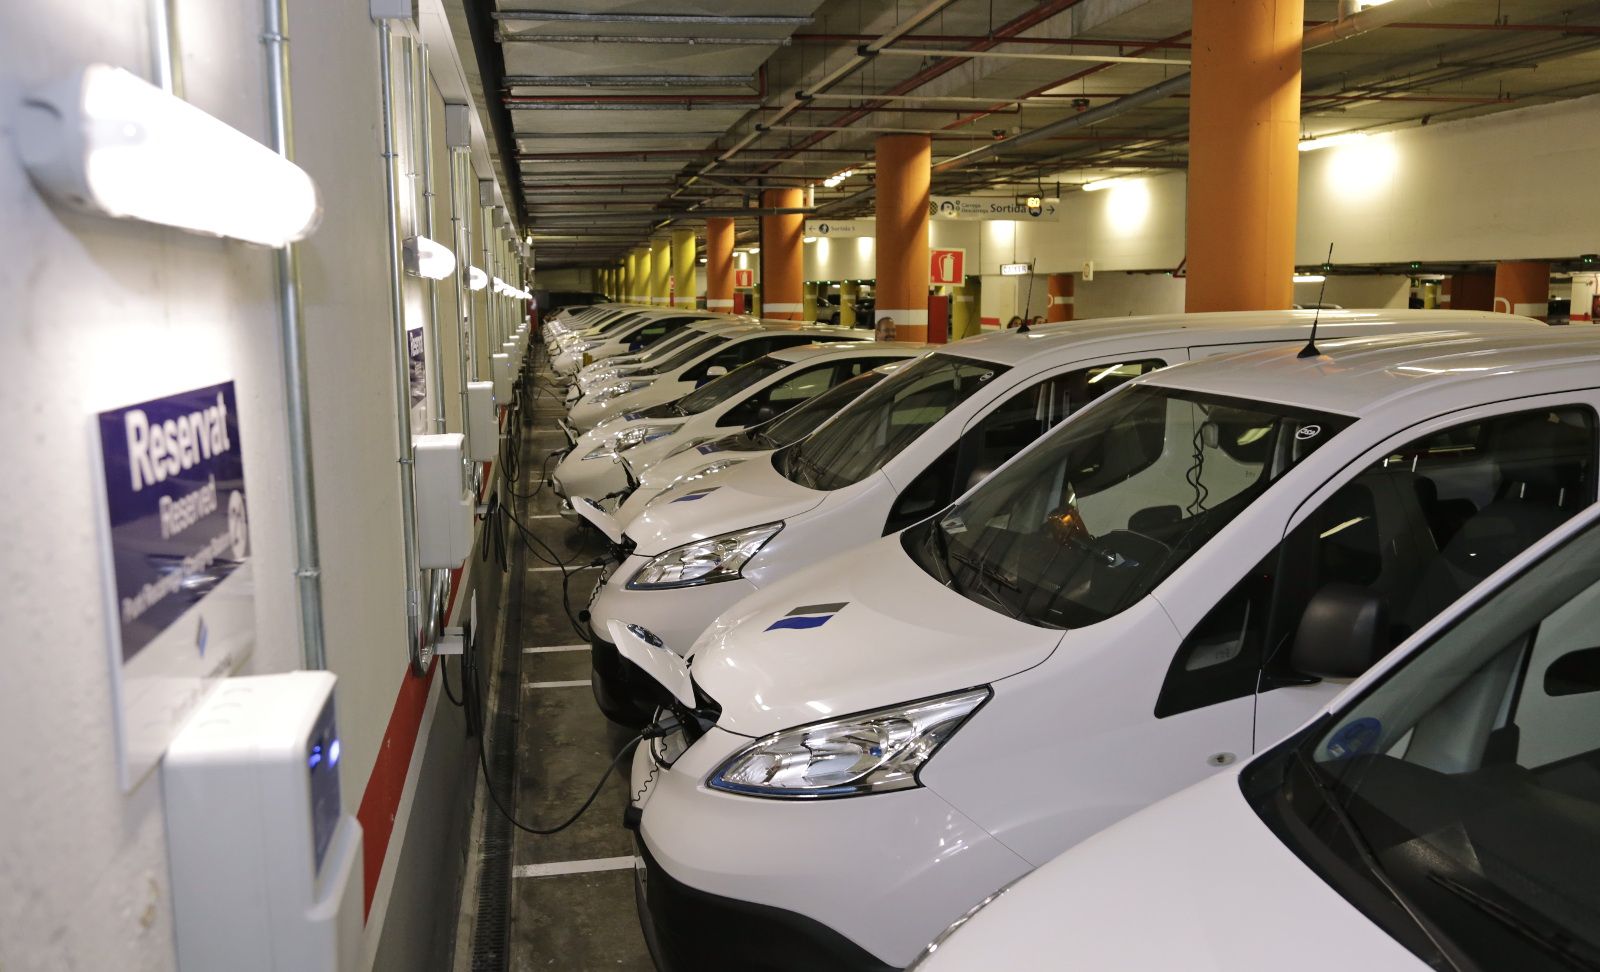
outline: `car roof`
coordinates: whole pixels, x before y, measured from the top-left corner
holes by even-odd
[[[844,341],[799,345],[770,352],[768,356],[790,363],[795,363],[833,357],[853,357],[870,353],[882,355],[886,357],[895,356],[912,357],[931,349],[932,345],[909,342]]]
[[[1028,332],[1013,330],[970,337],[946,348],[948,353],[998,364],[1015,365],[1025,361],[1054,365],[1057,358],[1073,359],[1097,353],[1093,345],[1137,345],[1148,349],[1216,343],[1288,340],[1308,334],[1313,321],[1318,321],[1319,334],[1342,337],[1365,333],[1495,325],[1543,328],[1543,323],[1527,317],[1474,311],[1378,309],[1329,311],[1293,310],[1197,313],[1093,319],[1035,326]],[[1120,347],[1108,347],[1108,353],[1116,353]]]
[[[1600,385],[1600,330],[1577,326],[1540,329],[1444,329],[1428,332],[1317,340],[1319,355],[1301,358],[1297,347],[1280,347],[1198,360],[1150,374],[1140,382],[1221,395],[1264,400],[1359,417],[1395,407],[1415,408],[1427,416],[1455,407]]]

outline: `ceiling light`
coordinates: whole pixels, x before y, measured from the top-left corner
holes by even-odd
[[[1084,184],[1080,187],[1083,191],[1091,192],[1105,190],[1127,183],[1129,180],[1124,177],[1114,177],[1101,180],[1092,181]]]
[[[1322,274],[1295,274],[1292,279],[1293,283],[1321,283],[1325,281],[1326,277]]]
[[[818,237],[814,236],[803,236],[803,243],[809,244],[817,242]]]
[[[468,274],[469,278],[469,289],[473,291],[482,291],[488,284],[488,276],[486,272],[475,266],[470,266]]]
[[[403,241],[403,262],[406,273],[434,280],[445,279],[456,271],[456,258],[452,251],[436,241],[423,236],[412,236]]]
[[[200,109],[118,68],[93,63],[64,81],[38,88],[24,97],[13,127],[21,160],[38,188],[61,203],[105,216],[140,220],[195,232],[278,247],[306,237],[320,221],[321,210],[315,183],[304,170],[264,145]]]
[[[1299,151],[1304,152],[1315,151],[1350,144],[1366,138],[1368,133],[1359,131],[1353,131],[1326,136],[1302,139],[1298,144]]]
[[[760,252],[760,248],[757,246],[751,246],[747,248],[746,252],[753,255]]]

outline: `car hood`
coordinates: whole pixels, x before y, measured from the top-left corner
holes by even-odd
[[[1266,828],[1241,795],[1237,773],[1215,776],[1126,819],[1062,854],[1007,890],[941,944],[918,972],[970,972],[981,969],[1069,968],[1108,970],[1186,969],[1196,972],[1259,972],[1287,968],[1315,972],[1352,969],[1423,970],[1426,966],[1323,882]],[[1332,948],[1306,947],[1311,942],[1338,943]]]
[[[1064,633],[1013,620],[953,592],[918,567],[903,550],[899,535],[891,535],[814,565],[744,599],[716,620],[692,647],[691,671],[700,688],[722,707],[718,727],[752,737],[834,716],[886,706],[990,683],[1035,666],[1049,657]]]
[[[732,460],[741,464],[752,459],[769,462],[770,450],[743,452],[719,451],[712,455],[705,455],[693,448],[670,456],[644,470],[635,472],[639,485],[615,510],[616,519],[625,526],[638,516],[659,493],[671,486],[678,477],[690,475],[718,460]],[[691,485],[703,487],[713,485],[727,470],[697,480]]]
[[[781,521],[817,507],[828,494],[800,486],[780,475],[769,461],[744,462],[719,474],[714,482],[684,483],[659,493],[627,526],[628,536],[634,541],[636,553],[651,556],[683,544],[748,527]]]

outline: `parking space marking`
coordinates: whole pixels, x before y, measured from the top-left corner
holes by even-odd
[[[576,679],[572,680],[542,681],[531,681],[523,683],[523,688],[528,689],[551,688],[588,687],[591,683],[589,679]]]
[[[638,860],[635,856],[627,856],[515,866],[513,870],[513,878],[535,878],[618,870],[629,870],[635,868]]]
[[[564,568],[557,566],[532,566],[525,568],[529,572],[555,572],[564,570],[571,573],[596,569],[602,565],[584,565]]]
[[[568,645],[531,647],[526,647],[521,651],[525,654],[534,654],[579,651],[587,651],[592,647],[588,644],[574,644]]]

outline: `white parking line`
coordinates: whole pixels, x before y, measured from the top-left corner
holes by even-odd
[[[513,878],[535,878],[606,871],[634,869],[638,859],[631,856],[524,865],[517,865],[513,871]]]
[[[556,572],[564,569],[569,572],[575,572],[598,569],[600,565],[583,565],[564,568],[556,566],[533,566],[525,568],[529,572]]]
[[[523,683],[523,688],[528,689],[553,688],[562,688],[587,686],[591,684],[589,679],[576,679],[574,680],[542,681],[531,681]]]
[[[549,646],[535,647],[528,647],[524,648],[522,653],[527,654],[533,654],[578,651],[587,651],[592,647],[588,644],[574,644],[572,645]]]

